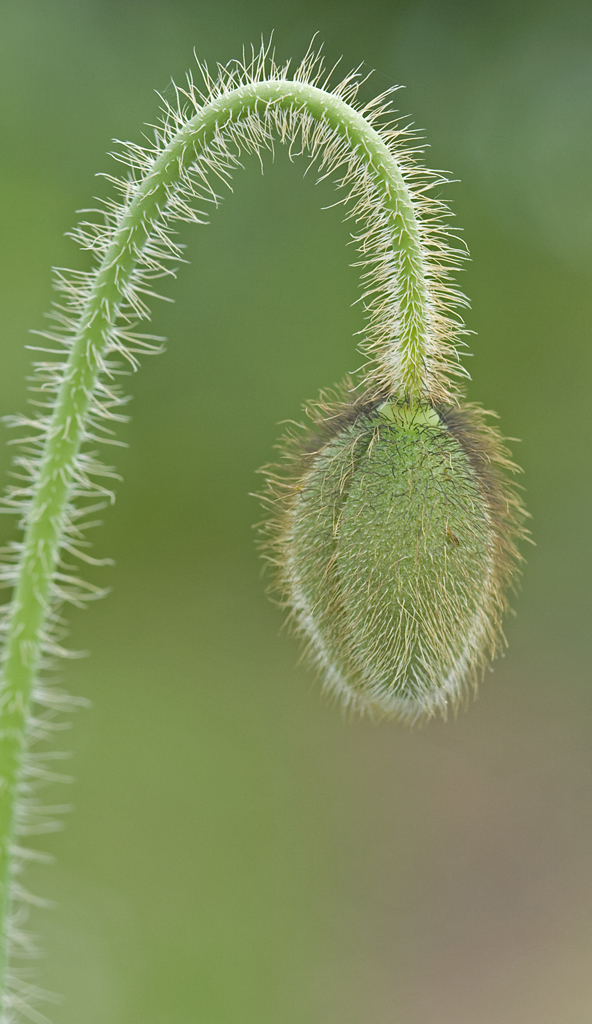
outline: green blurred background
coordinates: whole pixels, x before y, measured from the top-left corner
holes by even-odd
[[[265,593],[251,525],[259,519],[256,468],[272,458],[278,421],[299,417],[301,403],[360,364],[353,335],[362,325],[347,230],[328,184],[318,186],[280,151],[261,173],[251,159],[209,227],[183,232],[191,263],[169,290],[177,302],[155,308],[155,331],[170,338],[167,355],[147,361],[131,384],[133,420],[119,432],[130,448],[115,452],[124,481],[96,539],[96,553],[117,559],[92,577],[114,589],[108,600],[72,617],[71,645],[93,655],[63,668],[64,685],[94,704],[77,714],[66,744],[73,750],[74,785],[47,796],[75,807],[65,831],[38,841],[58,863],[29,871],[28,886],[58,903],[32,918],[46,955],[36,968],[39,981],[64,995],[51,1014],[56,1024],[588,1024],[592,1017],[592,695],[590,689],[590,435],[592,215],[592,6],[579,2],[465,3],[442,0],[292,0],[291,4],[255,0],[1,0],[0,19],[1,413],[25,409],[28,328],[42,328],[51,299],[50,265],[87,265],[64,233],[105,184],[93,173],[110,170],[111,137],[141,141],[142,125],[157,118],[156,88],[166,96],[192,65],[192,49],[209,62],[226,61],[274,30],[279,57],[301,56],[317,30],[329,61],[377,69],[365,95],[401,82],[396,105],[427,132],[429,163],[462,180],[444,189],[473,256],[460,282],[471,298],[471,397],[498,411],[522,466],[535,541],[507,629],[510,646],[468,713],[412,732],[392,724],[348,722],[323,700]]]

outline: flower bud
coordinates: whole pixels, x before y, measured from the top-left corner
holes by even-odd
[[[505,606],[504,592],[516,564],[515,538],[523,534],[523,511],[515,492],[502,475],[503,466],[513,469],[497,434],[483,422],[484,413],[473,407],[442,409],[428,403],[410,404],[394,400],[363,402],[324,410],[298,458],[290,460],[298,468],[288,481],[273,477],[271,485],[281,517],[271,526],[273,558],[279,570],[279,584],[297,630],[307,638],[310,655],[324,676],[325,686],[352,709],[411,721],[440,712],[445,714],[477,679],[503,640],[500,619]]]

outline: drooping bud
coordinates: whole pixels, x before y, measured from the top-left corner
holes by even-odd
[[[290,477],[269,477],[276,518],[270,525],[272,558],[278,568],[279,584],[297,630],[307,639],[309,653],[324,677],[325,686],[353,710],[413,720],[439,712],[445,714],[477,680],[503,640],[501,618],[505,605],[505,590],[517,563],[514,540],[523,533],[524,513],[515,492],[502,473],[504,468],[514,469],[497,433],[483,422],[483,412],[469,405],[456,410],[396,401],[361,401],[349,406],[339,405],[314,412],[315,428],[297,454],[292,444]]]

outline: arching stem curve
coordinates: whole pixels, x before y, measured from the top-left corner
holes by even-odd
[[[133,284],[140,256],[184,172],[229,126],[251,116],[265,117],[271,109],[287,110],[328,126],[364,165],[380,198],[380,215],[397,257],[397,280],[392,283],[398,302],[398,336],[383,357],[382,375],[393,393],[417,399],[426,396],[430,351],[432,308],[426,273],[425,252],[415,206],[400,166],[379,133],[359,111],[339,97],[307,82],[273,78],[245,84],[215,96],[178,130],[153,163],[121,217],[89,291],[65,368],[36,473],[36,483],[26,516],[21,560],[7,626],[0,692],[0,988],[4,989],[15,824],[19,795],[23,785],[23,765],[26,752],[33,687],[39,668],[43,641],[52,604],[52,590],[63,538],[66,512],[74,487],[76,462],[85,436],[85,425],[98,378],[120,309]]]

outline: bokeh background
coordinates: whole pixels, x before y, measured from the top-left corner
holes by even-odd
[[[47,953],[35,968],[38,980],[64,997],[49,1013],[57,1024],[498,1024],[588,1024],[592,1017],[592,695],[590,687],[590,438],[592,214],[592,6],[581,2],[465,3],[447,0],[109,0],[3,0],[0,9],[0,116],[1,342],[0,411],[24,410],[28,328],[42,328],[51,299],[50,265],[86,265],[64,233],[106,185],[94,172],[114,170],[106,154],[113,136],[141,141],[142,124],[157,119],[158,98],[193,65],[192,49],[209,62],[227,61],[274,30],[278,56],[300,58],[316,31],[330,61],[377,70],[365,94],[402,82],[396,106],[426,132],[429,163],[461,179],[444,190],[473,256],[460,282],[472,299],[469,396],[498,411],[524,475],[535,540],[507,628],[510,646],[468,711],[418,730],[347,721],[323,700],[265,593],[251,525],[259,520],[257,467],[271,459],[280,420],[299,418],[301,403],[358,366],[354,334],[362,325],[348,232],[328,184],[318,186],[281,152],[261,170],[251,159],[209,227],[186,231],[189,262],[169,291],[176,303],[155,308],[155,331],[170,338],[167,355],[148,360],[130,384],[133,419],[119,434],[130,446],[115,453],[124,481],[96,539],[96,552],[117,561],[93,577],[114,590],[107,600],[71,617],[71,644],[92,656],[64,666],[63,685],[92,701],[67,736],[75,783],[47,796],[75,808],[64,832],[38,840],[57,863],[29,871],[29,888],[56,901],[55,909],[34,912],[32,925]]]

